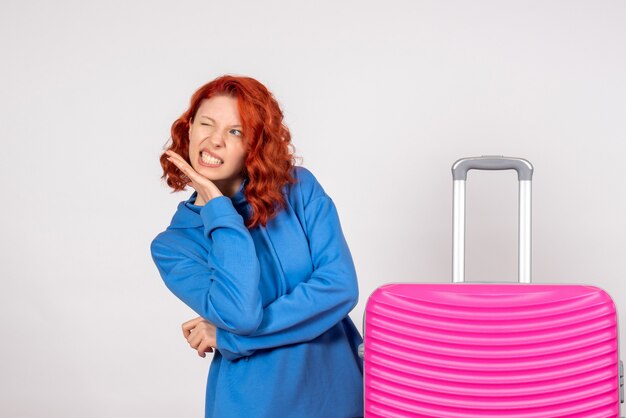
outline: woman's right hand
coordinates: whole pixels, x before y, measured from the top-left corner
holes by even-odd
[[[175,152],[170,150],[164,151],[168,155],[167,159],[171,162],[176,165],[181,172],[190,179],[190,186],[197,191],[197,197],[194,203],[195,205],[202,206],[211,199],[223,195],[216,185],[211,181],[197,172],[185,159]]]
[[[183,335],[187,340],[192,348],[196,349],[199,356],[204,358],[207,352],[213,352],[213,348],[216,348],[216,327],[208,321],[201,317],[196,318],[182,324]]]

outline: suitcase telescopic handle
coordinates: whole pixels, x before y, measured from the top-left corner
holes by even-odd
[[[531,283],[531,200],[533,165],[525,159],[499,156],[482,156],[480,157],[463,158],[456,161],[452,166],[453,184],[453,283],[465,282],[465,213],[466,199],[465,192],[466,188],[467,172],[472,169],[491,170],[504,170],[513,169],[517,171],[519,183],[518,262],[518,279],[520,283]]]

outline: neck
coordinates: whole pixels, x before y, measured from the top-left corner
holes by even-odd
[[[243,178],[236,178],[238,179],[222,182],[218,181],[214,181],[214,183],[218,188],[223,195],[229,197],[229,198],[236,194],[240,187],[243,181]]]

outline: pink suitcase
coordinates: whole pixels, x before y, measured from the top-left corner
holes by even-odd
[[[599,288],[579,285],[546,285],[530,284],[530,214],[532,165],[524,159],[497,157],[479,157],[458,160],[453,166],[454,193],[453,284],[391,284],[380,287],[369,298],[366,306],[364,326],[364,387],[366,417],[489,417],[546,418],[553,417],[618,418],[623,400],[623,373],[619,359],[617,317],[615,306],[610,297]],[[469,169],[517,169],[520,187],[519,262],[519,283],[501,284],[464,283],[465,181]]]

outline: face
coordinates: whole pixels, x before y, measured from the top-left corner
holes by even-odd
[[[189,159],[193,168],[200,174],[212,181],[224,195],[231,196],[237,192],[244,177],[242,172],[247,151],[244,142],[244,134],[238,110],[237,99],[229,96],[215,96],[202,102],[189,128]]]

